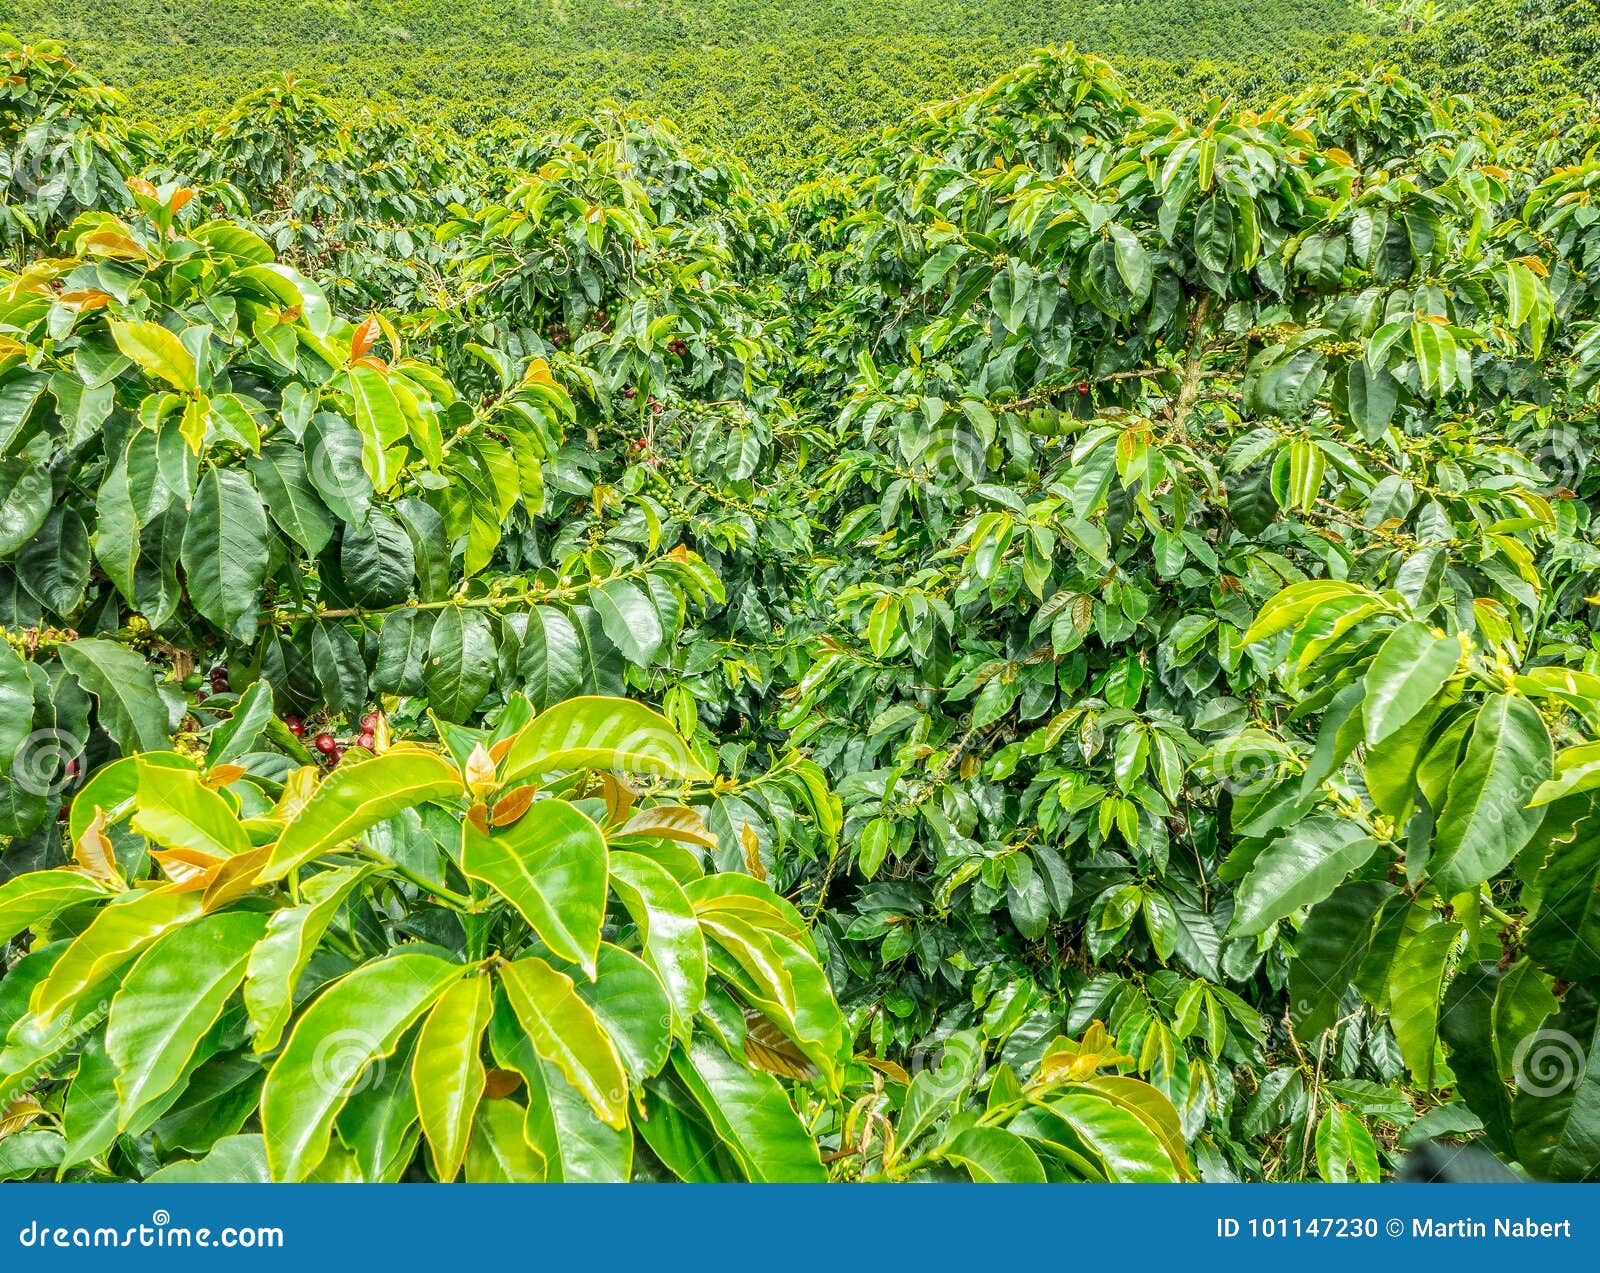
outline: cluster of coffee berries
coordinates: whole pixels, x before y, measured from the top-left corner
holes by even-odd
[[[350,747],[357,747],[371,752],[376,750],[376,731],[381,719],[380,714],[375,711],[366,714],[361,721],[359,733],[353,738],[344,741],[325,729],[317,733],[312,740],[312,745],[330,767],[336,765]],[[284,717],[284,723],[294,736],[302,739],[307,731],[304,721],[298,716]]]
[[[210,689],[208,694],[207,689],[203,687],[197,688],[195,692],[197,701],[204,701],[212,694],[221,694],[228,693],[231,688],[228,671],[225,664],[219,663],[211,668],[208,675]]]

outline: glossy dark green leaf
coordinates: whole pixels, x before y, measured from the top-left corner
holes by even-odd
[[[497,665],[496,649],[488,619],[481,612],[450,606],[439,612],[431,632],[422,675],[432,708],[442,719],[455,723],[464,722],[479,706],[493,684]]]
[[[576,629],[564,614],[550,607],[536,606],[530,612],[518,656],[517,667],[523,690],[537,709],[542,711],[565,699],[576,695],[583,689],[583,654]]]
[[[241,620],[256,613],[256,593],[270,566],[269,527],[260,497],[244,473],[213,467],[199,482],[186,524],[181,553],[189,595],[197,611],[225,631],[231,631]]]
[[[162,749],[167,742],[168,712],[148,664],[132,650],[103,638],[85,638],[62,644],[57,651],[59,659],[97,703],[99,722],[124,752]]]

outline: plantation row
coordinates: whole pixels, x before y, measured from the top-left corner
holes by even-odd
[[[920,103],[960,94],[1016,66],[1037,46],[1071,40],[1085,51],[1114,58],[1136,92],[1153,103],[1185,110],[1212,94],[1255,107],[1382,59],[1437,93],[1472,93],[1481,105],[1537,128],[1600,73],[1600,30],[1591,0],[1137,0],[1132,4],[1060,0],[998,0],[978,7],[958,0],[799,0],[779,8],[741,1],[520,0],[516,5],[465,0],[444,11],[425,0],[380,0],[354,7],[310,0],[268,5],[258,0],[8,0],[0,5],[0,26],[21,36],[65,39],[86,68],[130,93],[132,117],[172,126],[191,122],[200,110],[225,113],[238,98],[285,71],[315,77],[319,89],[352,109],[380,102],[440,123],[502,154],[526,131],[547,132],[614,106],[677,123],[682,137],[730,149],[762,176],[792,181],[847,141],[906,119]]]
[[[1215,102],[1187,117],[1140,102],[1104,62],[1065,47],[854,146],[772,200],[738,163],[616,114],[558,136],[464,143],[378,111],[341,112],[289,81],[251,95],[224,119],[156,133],[53,46],[6,43],[0,338],[0,914],[0,1178],[179,1180],[1374,1180],[1428,1137],[1472,1138],[1533,1177],[1577,1181],[1599,1172],[1600,570],[1592,432],[1600,354],[1593,269],[1600,120],[1579,106],[1524,133],[1385,70],[1307,91],[1258,113]]]

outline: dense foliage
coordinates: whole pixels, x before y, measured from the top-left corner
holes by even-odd
[[[1299,0],[1140,0],[1136,5],[1017,0],[978,5],[952,0],[808,0],[777,7],[736,0],[692,4],[679,0],[538,0],[513,7],[474,0],[447,9],[419,0],[348,6],[313,0],[269,7],[256,0],[196,3],[10,0],[0,5],[0,24],[21,36],[66,39],[86,67],[129,92],[138,117],[175,125],[202,109],[221,113],[275,75],[313,76],[323,91],[351,106],[387,103],[472,137],[506,120],[543,131],[615,104],[678,122],[687,137],[731,148],[762,172],[796,172],[854,135],[897,122],[923,102],[962,93],[1015,65],[1035,46],[1071,38],[1087,50],[1121,58],[1139,85],[1169,101],[1188,100],[1199,90],[1265,98],[1334,66],[1353,66],[1399,30],[1401,18],[1350,0],[1329,5]],[[1505,57],[1498,31],[1492,57]]]
[[[621,113],[551,136],[441,137],[281,82],[167,136],[128,122],[119,101],[50,45],[7,44],[5,270],[0,280],[0,924],[0,1176],[82,1179],[1375,1179],[1417,1140],[1473,1137],[1536,1178],[1587,1179],[1599,1171],[1600,659],[1592,433],[1600,325],[1592,290],[1600,120],[1569,103],[1559,132],[1523,131],[1384,69],[1310,88],[1256,112],[1217,99],[1186,115],[1143,102],[1106,63],[1066,47],[857,143],[773,200],[738,163]]]
[[[506,122],[543,132],[614,106],[677,122],[686,138],[731,149],[762,175],[795,176],[851,138],[900,122],[924,102],[955,96],[1013,68],[1036,46],[1070,40],[1086,51],[1112,57],[1143,99],[1185,109],[1213,94],[1258,106],[1379,58],[1398,65],[1426,88],[1474,94],[1480,104],[1535,126],[1549,121],[1548,107],[1595,80],[1597,29],[1592,0],[1148,0],[1126,3],[1002,0],[984,6],[949,0],[803,0],[777,8],[736,0],[689,4],[679,0],[535,0],[514,8],[472,0],[446,9],[418,0],[339,7],[317,0],[268,7],[255,0],[109,4],[104,0],[11,0],[0,4],[0,25],[27,38],[64,38],[87,68],[129,92],[135,117],[175,126],[203,111],[220,114],[279,74],[313,77],[321,91],[349,108],[396,105],[465,137],[508,137]]]

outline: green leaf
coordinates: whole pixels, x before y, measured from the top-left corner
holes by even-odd
[[[594,981],[575,983],[576,992],[592,1009],[603,1030],[609,1035],[634,1086],[655,1075],[665,1066],[672,1041],[670,1010],[666,993],[659,979],[641,959],[620,947],[608,943],[601,946]]]
[[[493,1002],[489,977],[479,974],[455,982],[437,999],[422,1025],[410,1070],[419,1120],[430,1147],[436,1180],[447,1182],[454,1180],[465,1158],[471,1125],[485,1086],[485,1072],[480,1056],[481,1040],[490,1020]]]
[[[590,589],[589,600],[596,613],[607,636],[631,663],[639,667],[648,667],[661,647],[664,637],[660,619],[654,606],[638,587],[625,580],[613,579]]]
[[[923,1069],[915,1075],[908,1090],[896,1130],[900,1152],[908,1149],[929,1129],[963,1102],[976,1076],[982,1056],[976,1033],[970,1029],[958,1031],[946,1039],[938,1053],[937,1064]]]
[[[1564,748],[1557,756],[1555,762],[1556,776],[1543,783],[1534,794],[1530,804],[1537,806],[1546,805],[1565,796],[1588,792],[1600,788],[1600,741]]]
[[[1563,998],[1563,1011],[1552,1017],[1518,1049],[1516,1080],[1518,1093],[1513,1102],[1514,1132],[1520,1163],[1536,1180],[1590,1182],[1600,1177],[1600,1022],[1594,998],[1584,989],[1573,989]]]
[[[90,546],[86,526],[76,510],[64,504],[57,504],[36,536],[19,550],[15,561],[18,576],[31,595],[47,609],[61,615],[73,615],[82,604],[90,576]]]
[[[244,692],[229,718],[214,729],[207,749],[205,764],[208,769],[235,761],[251,749],[273,717],[274,705],[272,686],[267,680],[258,680]]]
[[[567,700],[544,712],[517,735],[505,758],[501,781],[508,783],[523,778],[587,768],[650,776],[662,776],[689,782],[710,782],[712,777],[663,715],[628,699],[591,696]]]
[[[54,1173],[62,1161],[66,1148],[66,1139],[58,1133],[38,1130],[23,1130],[0,1140],[0,1182],[26,1179],[42,1172]]]
[[[160,379],[181,393],[195,391],[198,385],[195,359],[175,334],[158,323],[147,321],[124,321],[113,318],[109,320],[110,331],[119,350],[147,373]]]
[[[730,903],[705,904],[696,895],[696,909],[704,929],[718,947],[732,955],[745,977],[737,982],[739,994],[757,1008],[813,1062],[834,1091],[839,1088],[845,1039],[844,1022],[826,978],[807,941],[765,921],[759,911],[751,911],[737,898]],[[724,879],[747,877],[715,876],[701,883],[714,884]]]
[[[421,1132],[414,1083],[403,1081],[362,1081],[334,1119],[339,1141],[349,1148],[364,1181],[393,1183],[400,1180],[412,1163]],[[388,1080],[390,1075],[402,1076],[412,1072],[417,1032],[407,1032],[392,1059],[385,1062],[381,1079]]]
[[[1373,839],[1361,836],[1358,827],[1332,818],[1308,818],[1284,837],[1270,844],[1258,857],[1240,884],[1231,932],[1239,936],[1254,936],[1300,908],[1322,901],[1351,873],[1366,863],[1378,847]]]
[[[305,1011],[268,1075],[261,1098],[261,1123],[273,1180],[303,1180],[326,1155],[334,1119],[369,1066],[393,1053],[403,1033],[468,969],[422,951],[402,951],[364,965],[333,983]]]
[[[465,1161],[467,1182],[476,1184],[495,1183],[543,1183],[548,1177],[548,1164],[538,1150],[528,1143],[523,1130],[523,1114],[515,1104],[503,1101],[486,1101],[477,1106]]]
[[[411,538],[400,522],[373,508],[364,527],[345,527],[340,547],[340,569],[351,599],[359,606],[381,609],[399,604],[409,597],[416,570],[415,554]]]
[[[1535,789],[1550,775],[1553,748],[1542,718],[1529,701],[1515,694],[1487,695],[1474,723],[1462,763],[1451,778],[1435,831],[1428,872],[1443,894],[1451,896],[1490,879],[1511,862],[1532,837],[1544,815],[1543,807],[1528,808]]]
[[[452,606],[440,612],[432,628],[423,677],[432,710],[444,720],[461,724],[476,711],[493,684],[497,661],[496,648],[487,618],[476,612]]]
[[[375,489],[380,492],[387,491],[399,475],[405,452],[396,446],[407,437],[406,421],[393,390],[384,376],[369,367],[351,367],[348,373],[354,410],[354,422],[362,441],[362,464]]]
[[[333,518],[318,496],[307,471],[304,456],[299,448],[283,443],[269,443],[259,456],[247,460],[247,466],[273,520],[286,535],[313,557],[318,556],[331,540],[334,529]]]
[[[1090,1091],[1066,1091],[1051,1098],[1047,1104],[1027,1109],[1013,1120],[1010,1128],[1049,1151],[1057,1147],[1066,1152],[1059,1155],[1080,1170],[1087,1163],[1096,1176],[1114,1182],[1176,1183],[1181,1176],[1158,1134],[1132,1110]]]
[[[1153,268],[1148,254],[1134,233],[1125,227],[1114,223],[1108,227],[1114,248],[1116,268],[1133,300],[1133,308],[1138,308],[1149,294],[1153,278]]]
[[[1399,626],[1384,643],[1365,674],[1364,716],[1366,744],[1376,746],[1418,715],[1454,675],[1462,651],[1458,637],[1435,636],[1427,624],[1412,622]]]
[[[195,770],[151,763],[141,756],[137,760],[139,782],[134,802],[133,829],[165,848],[183,848],[224,858],[249,851],[252,846],[248,835],[228,799],[206,785],[201,775]]]
[[[732,1058],[716,1044],[698,1033],[686,1051],[675,1051],[672,1058],[674,1069],[707,1117],[720,1140],[730,1150],[751,1182],[810,1183],[827,1180],[815,1143],[791,1105],[783,1088],[773,1076],[751,1070],[742,1061]]]
[[[372,689],[377,692],[419,697],[427,694],[424,672],[434,621],[433,612],[403,609],[384,616],[372,679]]]
[[[544,1158],[547,1178],[553,1181],[622,1183],[630,1180],[633,1148],[632,1129],[609,1127],[598,1119],[581,1093],[563,1078],[555,1066],[540,1059],[504,993],[498,996],[490,1031],[491,1047],[498,1064],[523,1076],[528,1104],[523,1125],[523,1136]]]
[[[1510,1124],[1510,1090],[1502,1078],[1494,1044],[1494,1001],[1503,977],[1500,970],[1490,963],[1476,963],[1460,967],[1451,981],[1438,1016],[1438,1033],[1450,1050],[1450,1062],[1462,1098],[1483,1123],[1483,1130],[1502,1154],[1512,1157],[1517,1153]]]
[[[670,1003],[673,1034],[687,1043],[694,1018],[704,1002],[707,976],[707,953],[698,918],[679,884],[666,869],[653,860],[635,853],[614,851],[610,855],[610,884],[637,929],[645,960],[662,983]]]
[[[114,1143],[118,1134],[119,1099],[115,1088],[116,1068],[107,1055],[104,1033],[96,1032],[76,1045],[77,1065],[65,1094],[60,1127],[68,1139],[61,1166],[70,1167],[103,1155]]]
[[[293,993],[320,940],[355,886],[376,868],[367,864],[343,867],[313,876],[301,885],[301,904],[283,908],[270,915],[265,935],[251,953],[242,1000],[255,1031],[252,1050],[261,1055],[276,1048],[293,1009]]]
[[[244,473],[214,468],[201,477],[185,527],[180,557],[185,573],[189,595],[197,611],[227,633],[248,616],[253,620],[257,608],[256,595],[267,574],[270,562],[269,527],[260,498]]]
[[[32,926],[46,921],[65,908],[95,899],[105,899],[107,895],[103,887],[90,877],[74,870],[59,869],[21,874],[0,885],[0,943],[7,942]]]
[[[1389,973],[1390,1022],[1404,1062],[1425,1091],[1435,1087],[1439,1031],[1439,1012],[1449,960],[1463,931],[1459,924],[1447,922],[1426,927],[1400,945]]]
[[[43,373],[16,373],[21,368],[13,368],[0,388],[0,455],[19,450],[37,430],[37,421],[29,427],[29,420],[34,417],[34,409],[51,378]]]
[[[1036,1154],[1021,1137],[999,1128],[986,1126],[973,1126],[965,1129],[942,1151],[943,1157],[966,1167],[975,1183],[1047,1183],[1044,1171]]]
[[[1294,958],[1290,964],[1289,987],[1291,1009],[1296,1031],[1303,1040],[1312,1041],[1335,1021],[1342,997],[1353,981],[1371,945],[1373,922],[1386,900],[1394,895],[1395,889],[1385,881],[1352,881],[1342,885],[1313,908],[1294,940]]]
[[[29,1006],[35,1017],[52,1020],[170,930],[188,922],[200,914],[200,897],[192,893],[134,892],[103,908],[58,958],[45,979],[35,989]]]
[[[530,611],[518,656],[517,668],[524,692],[538,711],[545,711],[563,700],[577,695],[583,687],[583,655],[578,633],[569,619],[559,611],[549,607],[539,606]]]
[[[312,669],[323,700],[332,712],[349,716],[359,715],[364,705],[367,694],[364,660],[361,649],[342,622],[319,620],[312,626],[310,643]]]
[[[225,1004],[244,979],[249,952],[266,928],[265,916],[250,912],[230,912],[203,917],[166,934],[139,957],[111,1002],[105,1038],[107,1053],[117,1070],[116,1088],[120,1099],[119,1126],[126,1129],[138,1113],[181,1080],[201,1040],[221,1016]]]
[[[558,798],[535,802],[517,822],[488,834],[465,822],[461,869],[470,877],[490,885],[517,909],[549,948],[560,957],[580,966],[593,978],[604,919],[609,868],[606,842],[598,826],[575,806]]]
[[[233,1135],[220,1140],[202,1159],[175,1162],[145,1177],[146,1184],[188,1184],[192,1183],[265,1184],[270,1182],[264,1142],[260,1135]]]
[[[1356,1115],[1340,1107],[1334,1106],[1329,1108],[1318,1125],[1315,1138],[1316,1155],[1320,1176],[1329,1183],[1344,1183],[1353,1179],[1365,1183],[1377,1182],[1380,1175],[1377,1147],[1366,1127]]]
[[[81,638],[58,646],[59,661],[98,702],[100,722],[123,752],[164,750],[168,742],[168,713],[149,666],[136,653],[107,639]]]
[[[554,1064],[583,1095],[599,1119],[615,1129],[624,1127],[627,1119],[628,1080],[616,1048],[587,1004],[577,995],[572,980],[535,956],[500,965],[500,977],[510,1003],[538,1055]]]
[[[454,766],[435,753],[413,748],[398,748],[368,761],[342,765],[323,780],[309,801],[284,828],[260,876],[264,882],[282,878],[294,868],[357,837],[367,829],[406,809],[461,792],[460,776]]]
[[[30,731],[34,708],[32,685],[27,665],[8,643],[0,641],[0,767],[9,773],[13,758]]]
[[[236,1135],[248,1119],[253,1117],[259,1105],[260,1090],[266,1071],[253,1055],[237,1052],[223,1052],[202,1062],[192,1072],[173,1106],[150,1126],[149,1135],[164,1153],[181,1151],[196,1154],[205,1154],[224,1138]],[[230,1011],[207,1039],[201,1050],[208,1050],[213,1043],[222,1043],[236,1017]]]
[[[1600,827],[1600,796],[1590,793],[1566,798],[1549,806],[1540,836],[1548,836],[1550,847],[1539,876],[1543,901],[1527,932],[1527,949],[1546,969],[1571,982],[1600,982],[1600,851],[1595,834]]]
[[[21,460],[0,460],[0,558],[5,558],[16,552],[37,534],[48,518],[54,505],[54,490],[49,472],[43,467]]]

